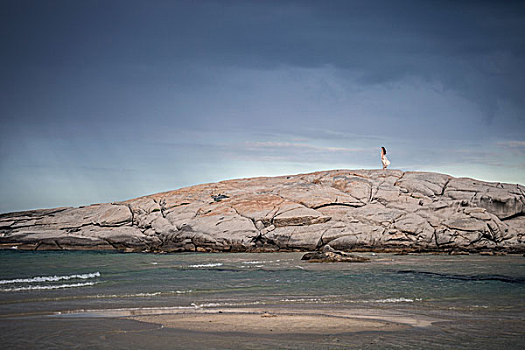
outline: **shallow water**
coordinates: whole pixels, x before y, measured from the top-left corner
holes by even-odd
[[[276,348],[407,348],[520,349],[525,347],[525,258],[521,256],[476,256],[362,254],[371,257],[372,263],[356,264],[314,264],[301,261],[302,253],[230,254],[126,254],[91,252],[34,252],[0,251],[0,343],[14,348],[130,348]],[[244,334],[215,334],[169,329],[124,318],[99,317],[102,313],[77,313],[83,310],[134,309],[154,308],[210,310],[224,308],[248,307],[288,309],[345,310],[367,310],[371,313],[396,313],[416,318],[425,317],[435,320],[432,326],[392,332],[370,332],[317,335],[294,334],[275,336]]]

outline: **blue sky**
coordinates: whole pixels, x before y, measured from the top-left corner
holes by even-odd
[[[0,212],[116,201],[195,184],[232,178],[288,174],[340,168],[380,168],[379,146],[387,147],[392,169],[434,171],[486,180],[525,184],[525,3],[509,1],[127,1],[58,0],[48,1],[4,0],[0,2],[0,91]]]

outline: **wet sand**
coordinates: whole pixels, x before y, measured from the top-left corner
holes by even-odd
[[[388,331],[399,330],[409,327],[405,325],[376,320],[356,319],[345,317],[310,314],[252,313],[223,312],[222,313],[159,315],[133,317],[133,319],[143,322],[158,324],[166,327],[203,332],[226,332],[260,334],[288,334],[292,333],[301,334],[331,334],[370,331]]]
[[[128,319],[183,330],[203,332],[217,332],[263,334],[328,334],[349,333],[369,331],[393,331],[402,330],[413,327],[428,327],[433,323],[441,320],[428,317],[392,311],[368,309],[298,308],[280,308],[276,307],[252,308],[167,308],[134,308],[95,310],[84,310],[61,315],[68,317],[107,317]]]
[[[233,331],[231,327],[215,329],[206,325],[204,318],[187,327],[178,325],[174,327],[169,326],[169,321],[174,319],[185,320],[196,316],[195,320],[210,315],[200,314],[182,314],[180,315],[158,315],[135,317],[99,317],[95,316],[79,317],[39,317],[11,319],[7,322],[0,322],[0,339],[5,348],[16,349],[66,349],[77,348],[118,349],[140,348],[145,349],[221,349],[274,349],[278,348],[289,349],[332,349],[361,348],[388,349],[393,347],[381,343],[377,337],[389,337],[395,340],[404,339],[418,329],[407,326],[380,328],[375,331],[355,332],[359,329],[364,330],[372,324],[368,322],[356,329],[356,323],[351,323],[349,328],[337,330],[326,325],[314,324],[317,331],[309,333],[293,333],[299,329],[290,324],[281,323],[281,332],[272,331],[256,326],[258,332],[253,332],[253,328],[239,328],[239,322],[246,321],[245,316],[261,319],[261,315],[238,315],[230,314],[225,317],[236,316],[229,320],[235,320]],[[140,321],[135,318],[151,318],[155,321],[167,321],[168,327],[162,324]],[[316,322],[332,320],[314,317],[308,319]],[[302,319],[293,317],[285,319],[288,321]],[[281,316],[262,318],[276,320]],[[190,330],[190,326],[204,327]],[[211,315],[216,320],[221,319]]]
[[[164,327],[190,331],[262,334],[328,334],[349,333],[371,331],[392,331],[405,330],[412,327],[427,327],[440,320],[404,313],[381,310],[367,309],[339,309],[267,308],[224,308],[202,309],[156,308],[136,308],[105,310],[85,310],[68,314],[69,317],[115,317],[134,320],[146,323],[160,325]]]

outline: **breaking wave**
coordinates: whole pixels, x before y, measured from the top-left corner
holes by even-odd
[[[78,274],[62,276],[41,276],[26,278],[13,279],[5,280],[0,280],[0,285],[5,284],[23,283],[46,282],[53,282],[62,280],[81,279],[88,279],[93,278],[100,277],[100,272],[94,272],[96,273]]]
[[[212,267],[218,267],[224,265],[221,263],[210,263],[208,264],[201,264],[189,265],[190,268],[195,268]]]
[[[194,292],[191,290],[176,290],[172,291],[168,291],[146,292],[135,293],[123,294],[100,294],[93,296],[88,297],[90,298],[100,299],[111,298],[124,298],[143,297],[164,296],[184,294],[188,294]]]
[[[75,288],[95,285],[97,282],[88,281],[88,282],[69,283],[59,284],[40,284],[43,282],[53,282],[73,280],[85,280],[100,277],[101,275],[99,271],[92,273],[57,276],[40,276],[25,278],[21,278],[0,280],[0,285],[15,285],[9,288],[2,288],[0,291],[5,292],[12,292],[36,290],[51,290],[69,288]]]
[[[253,301],[249,302],[250,301],[246,302],[212,302],[196,304],[197,303],[191,303],[190,306],[196,309],[203,308],[208,308],[225,307],[232,306],[236,307],[241,306],[255,305],[266,304],[266,302],[264,301]]]
[[[358,302],[368,303],[366,302],[373,303],[402,303],[402,302],[406,303],[410,303],[418,301],[422,301],[422,299],[420,298],[410,299],[412,298],[406,298],[400,297],[402,298],[391,298],[372,300],[362,300]]]

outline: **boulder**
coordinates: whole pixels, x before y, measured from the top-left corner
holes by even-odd
[[[347,253],[342,251],[338,251],[333,249],[327,244],[321,251],[307,253],[303,256],[301,260],[305,260],[309,262],[314,262],[318,263],[320,262],[324,263],[343,262],[369,262],[370,260],[369,258],[355,255]]]

